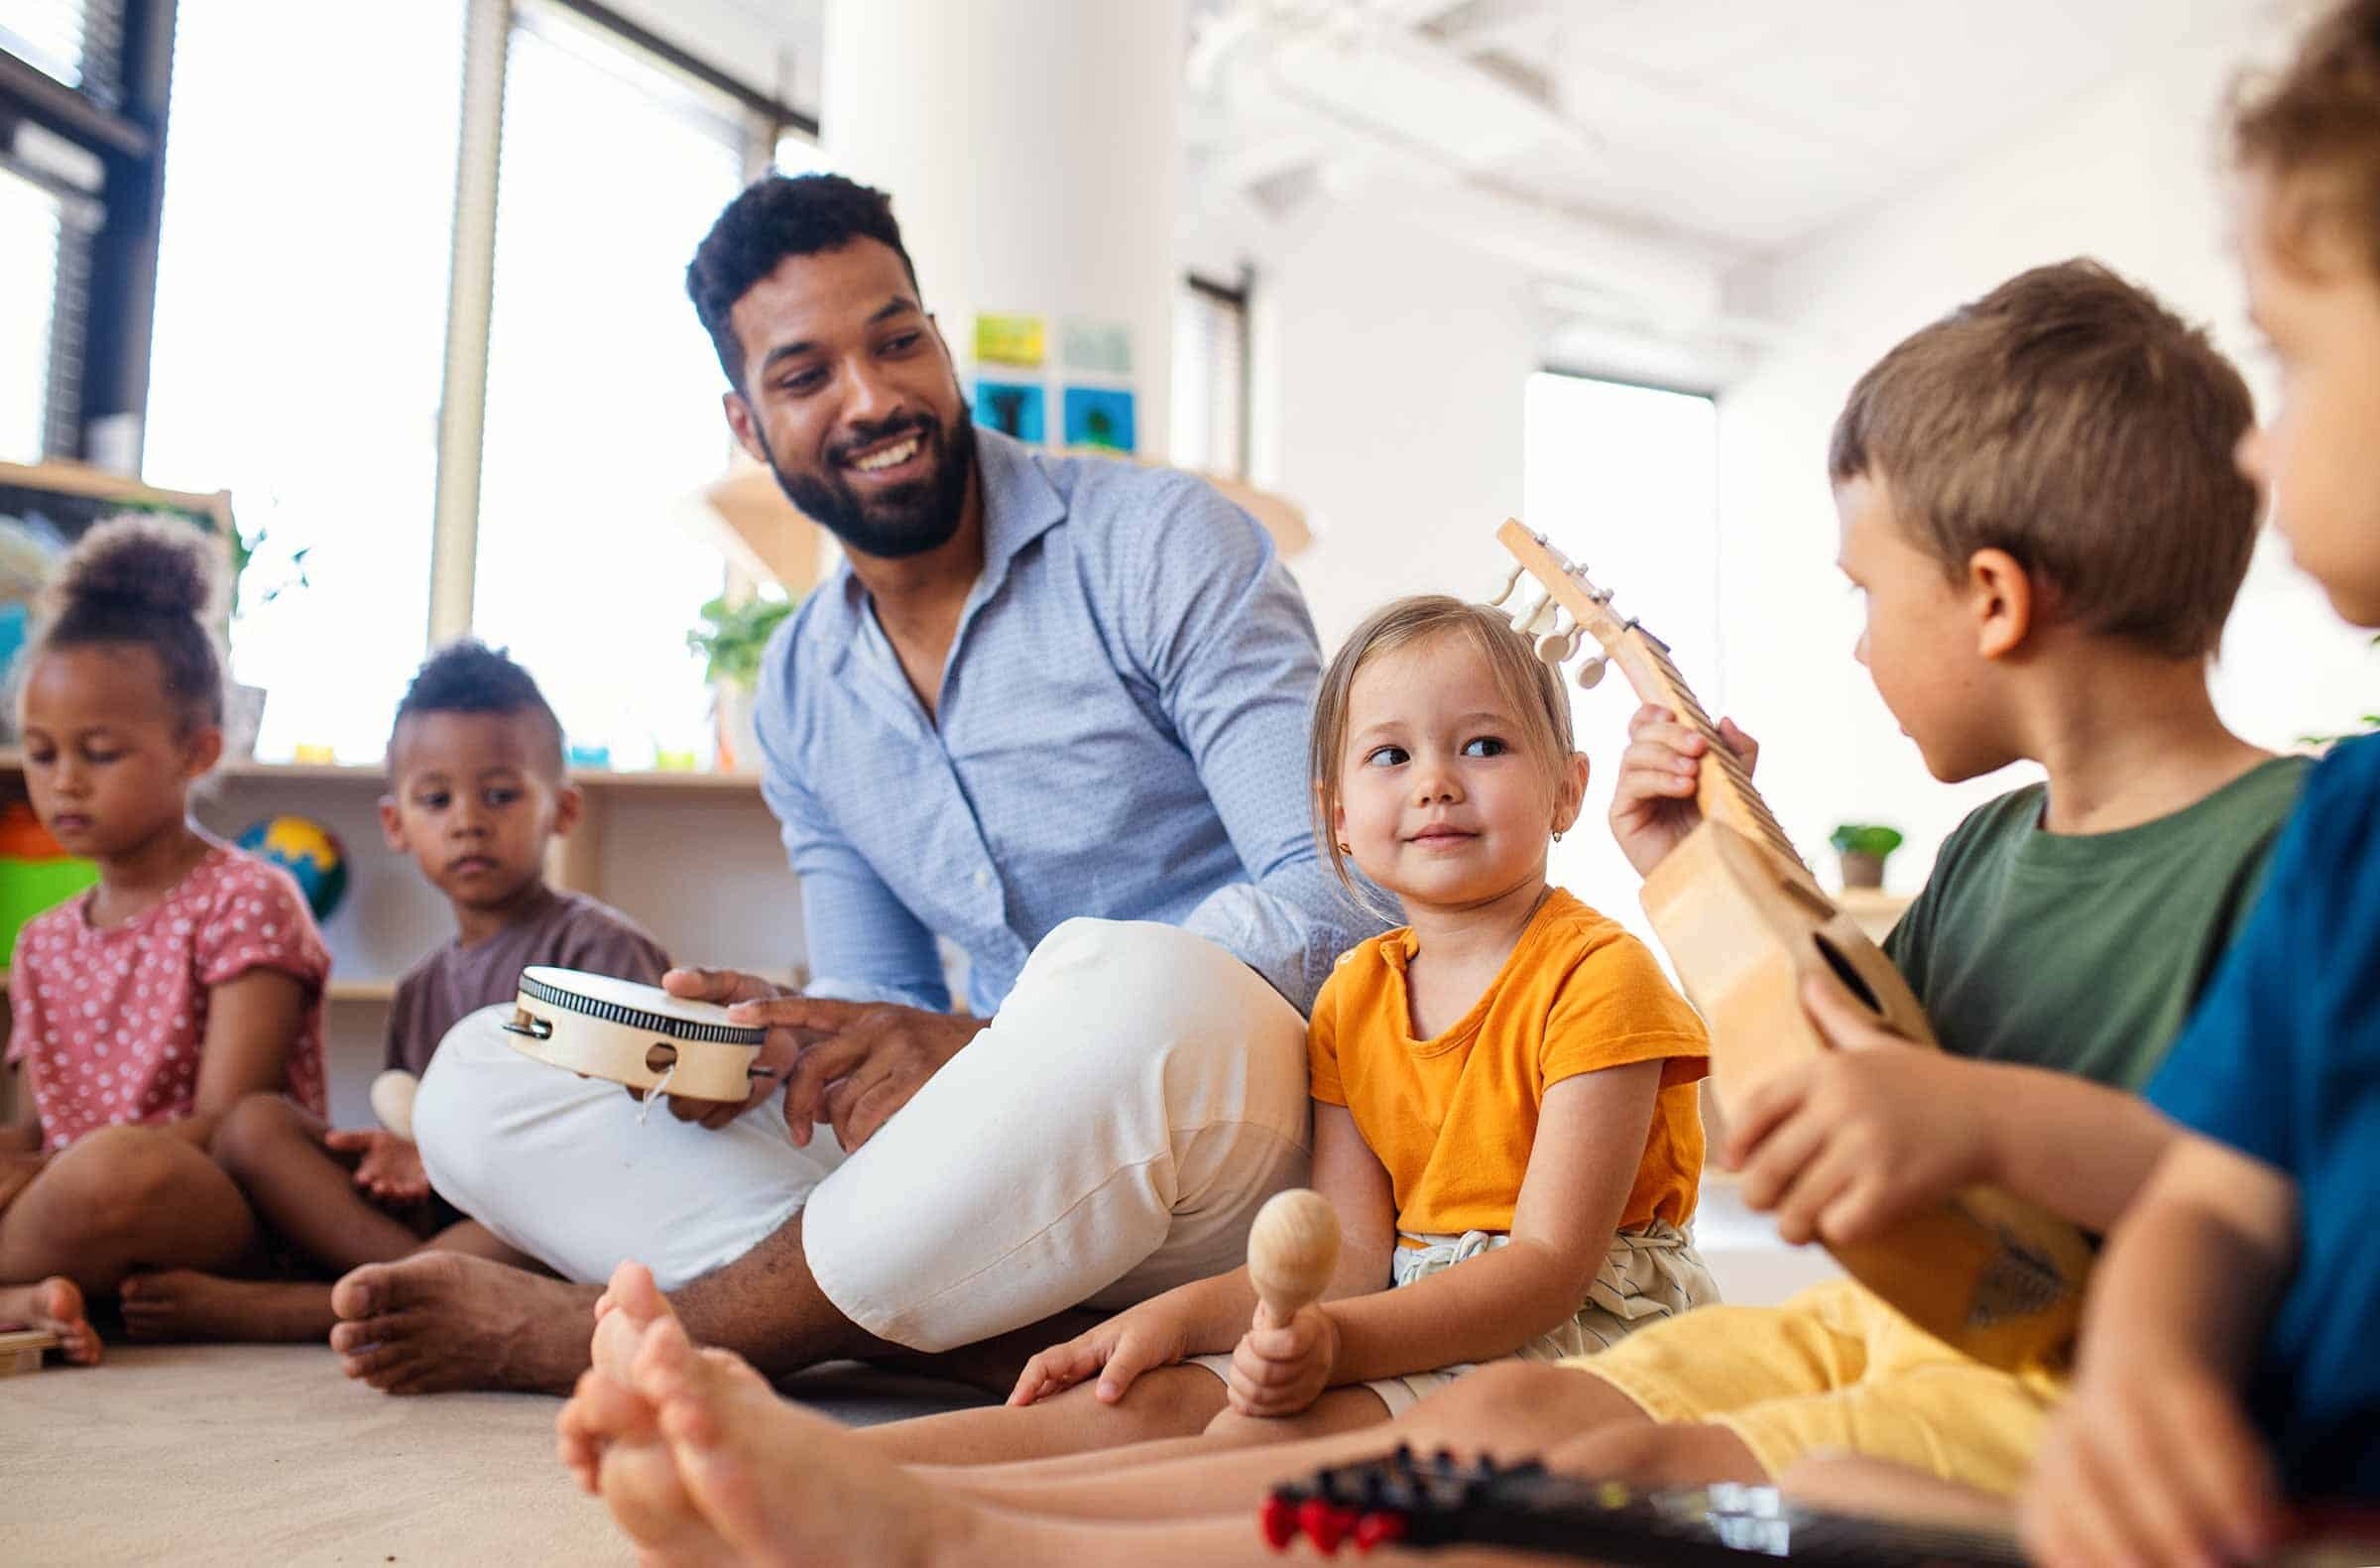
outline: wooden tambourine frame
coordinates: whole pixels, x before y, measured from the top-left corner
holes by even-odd
[[[522,973],[514,1016],[503,1025],[515,1049],[535,1059],[581,1074],[617,1082],[636,1089],[723,1103],[745,1101],[762,1070],[753,1065],[767,1033],[763,1027],[729,1023],[725,1007],[672,997],[654,987],[560,968],[533,966]]]

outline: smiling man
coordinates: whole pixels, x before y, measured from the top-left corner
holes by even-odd
[[[441,1046],[415,1113],[424,1160],[439,1190],[563,1277],[557,1281],[460,1257],[425,1257],[350,1273],[334,1295],[348,1373],[397,1391],[471,1386],[564,1389],[587,1365],[595,1286],[623,1257],[649,1262],[693,1333],[777,1373],[823,1359],[943,1353],[1009,1335],[986,1353],[946,1364],[1000,1387],[1069,1307],[1112,1309],[1239,1263],[1254,1208],[1306,1168],[1305,1012],[1338,953],[1371,931],[1317,862],[1302,757],[1319,654],[1303,603],[1257,525],[1195,478],[1115,461],[1050,458],[975,424],[884,194],[836,176],[761,181],[728,207],[693,258],[687,285],[730,382],[724,412],[738,439],[846,552],[768,650],[759,716],[766,788],[799,884],[813,984],[798,998],[748,975],[688,970],[668,977],[677,994],[733,1003],[771,1029],[762,1064],[782,1071],[738,1108],[685,1104],[645,1126],[619,1089],[552,1070],[507,1049],[499,1011],[465,1020]],[[936,938],[968,956],[967,1013],[951,1013]]]

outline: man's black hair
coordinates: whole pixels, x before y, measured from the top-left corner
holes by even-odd
[[[914,289],[917,279],[886,192],[829,173],[794,177],[771,176],[754,182],[728,204],[698,247],[686,273],[686,288],[732,387],[742,392],[746,366],[729,316],[736,302],[788,258],[836,250],[859,238],[874,239],[896,253]]]
[[[463,638],[438,649],[420,665],[397,710],[389,749],[393,764],[399,735],[408,718],[437,713],[530,715],[550,741],[550,763],[557,777],[565,770],[562,730],[556,715],[528,671],[501,650],[493,650],[477,639]]]

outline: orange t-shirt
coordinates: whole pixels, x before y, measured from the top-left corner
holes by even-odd
[[[1701,1020],[1667,980],[1647,948],[1617,924],[1559,888],[1552,890],[1487,991],[1460,1022],[1435,1039],[1413,1040],[1405,967],[1417,948],[1410,928],[1395,929],[1348,951],[1316,1000],[1310,1029],[1311,1094],[1318,1101],[1345,1106],[1391,1178],[1399,1231],[1414,1234],[1509,1233],[1547,1086],[1577,1074],[1654,1059],[1665,1060],[1654,1118],[1619,1227],[1634,1230],[1657,1218],[1683,1226],[1694,1212],[1704,1154],[1696,1082],[1708,1073],[1708,1036]]]

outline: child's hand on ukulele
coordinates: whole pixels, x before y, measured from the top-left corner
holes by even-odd
[[[1116,1403],[1143,1372],[1181,1362],[1188,1354],[1189,1321],[1170,1291],[1128,1309],[1074,1339],[1035,1354],[1025,1365],[1007,1402],[1012,1406],[1028,1405],[1099,1375],[1095,1395],[1104,1403]]]
[[[2234,1393],[2205,1364],[2124,1343],[2126,1336],[2106,1334],[2087,1346],[2072,1395],[2049,1429],[2020,1508],[2021,1532],[2028,1556],[2048,1568],[2080,1568],[2104,1563],[2193,1565],[2261,1560],[2281,1535],[2277,1483],[2270,1463]]]
[[[1725,1164],[1741,1172],[1741,1196],[1754,1210],[1774,1212],[1780,1238],[1795,1244],[1818,1240],[1846,1245],[1874,1238],[1899,1221],[1984,1176],[1991,1153],[1978,1118],[1961,1114],[1965,1065],[1936,1050],[1916,1046],[1883,1028],[1833,984],[1812,979],[1802,990],[1804,1009],[1833,1048],[1761,1080],[1731,1111]]]
[[[1309,1304],[1294,1314],[1286,1325],[1275,1325],[1268,1310],[1259,1305],[1252,1326],[1235,1349],[1227,1384],[1230,1408],[1242,1415],[1273,1417],[1294,1415],[1310,1406],[1331,1384],[1341,1344],[1336,1321],[1320,1306]]]
[[[355,1185],[386,1203],[415,1202],[429,1197],[431,1189],[416,1143],[382,1129],[368,1130],[332,1130],[325,1135],[325,1145],[335,1151],[362,1154],[353,1176]]]
[[[1650,704],[1640,706],[1629,722],[1630,744],[1622,756],[1608,817],[1617,844],[1640,875],[1648,875],[1703,819],[1697,795],[1700,763],[1711,744],[1700,732],[1677,720],[1669,710]],[[1721,720],[1721,734],[1748,777],[1756,764],[1758,743],[1729,719]]]

